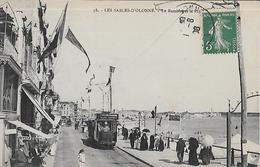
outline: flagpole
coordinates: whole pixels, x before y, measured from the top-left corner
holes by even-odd
[[[155,135],[156,133],[156,122],[157,110],[157,106],[155,106],[155,112],[154,110],[155,116]]]
[[[7,31],[7,12],[8,6],[6,6],[6,9],[5,14],[6,12],[5,19],[5,28],[4,32],[5,30],[4,35],[4,44],[5,44],[5,40],[7,37],[7,33],[6,35]],[[5,51],[5,46],[4,47],[3,51],[4,49]]]
[[[179,130],[179,135],[181,135],[182,131],[181,133],[182,129],[181,131],[182,127],[182,123],[181,114],[180,112],[180,117]]]
[[[110,68],[110,112],[112,113],[112,72]],[[111,67],[110,67],[111,68]]]

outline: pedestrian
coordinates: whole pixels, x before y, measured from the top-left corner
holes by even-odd
[[[150,137],[150,141],[149,150],[153,151],[154,147],[154,144],[155,140],[154,135],[151,135]]]
[[[159,145],[158,149],[159,151],[163,151],[165,146],[164,143],[163,138],[162,140],[162,136],[161,135],[159,141]]]
[[[41,155],[37,154],[37,152],[33,152],[32,155],[33,155],[32,162],[32,167],[43,167],[43,162],[44,164],[43,158],[39,156]]]
[[[147,143],[148,137],[147,139],[146,133],[143,133],[142,138],[141,136],[140,150],[147,150],[148,148],[148,141]]]
[[[128,129],[127,128],[123,128],[125,129],[125,137],[124,137],[126,141],[128,138]]]
[[[213,159],[213,160],[215,159],[213,154],[212,151],[212,147],[210,146],[203,146],[203,148],[201,149],[199,157],[202,161],[203,165],[207,165],[210,164],[210,160]]]
[[[199,164],[197,156],[197,148],[199,147],[198,140],[195,138],[191,137],[189,140],[189,148],[188,146],[189,152],[189,165],[191,165],[198,166]]]
[[[85,167],[85,160],[86,162],[85,157],[85,153],[83,149],[81,149],[78,154],[78,161],[79,167]]]
[[[133,131],[132,128],[129,136],[131,148],[133,149],[134,147],[135,136]]]
[[[180,163],[184,162],[183,161],[184,151],[185,147],[185,143],[182,137],[180,137],[177,143],[176,148],[177,156]]]
[[[140,139],[138,138],[137,139],[136,138],[134,143],[135,145],[135,149],[140,149]]]
[[[16,161],[16,166],[19,167],[26,167],[28,164],[28,158],[29,158],[26,154],[25,152],[24,143],[20,143],[19,149],[15,152],[14,156]]]
[[[76,119],[75,126],[75,130],[78,130],[79,123]]]
[[[122,128],[122,132],[123,140],[125,140],[125,129],[123,124]]]
[[[160,138],[157,134],[155,134],[155,138],[154,147],[157,152],[159,150],[159,146]]]

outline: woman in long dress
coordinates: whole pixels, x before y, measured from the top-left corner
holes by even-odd
[[[147,150],[148,148],[148,142],[147,141],[148,139],[145,133],[144,132],[141,138],[140,149],[141,150]]]
[[[198,140],[196,138],[192,138],[192,136],[189,140],[189,145],[188,149],[190,150],[189,153],[189,165],[191,165],[198,166],[199,164],[199,162],[197,156],[197,148],[199,147]]]

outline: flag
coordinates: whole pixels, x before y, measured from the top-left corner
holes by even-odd
[[[94,73],[92,78],[90,78],[89,85],[90,87],[92,84],[92,80],[96,79],[95,78],[95,74]]]
[[[44,60],[44,59],[52,54],[54,54],[54,56],[56,56],[58,48],[60,45],[62,41],[64,29],[65,24],[66,14],[68,3],[67,3],[63,12],[60,19],[59,20],[54,30],[52,37],[50,41],[45,48],[38,62],[40,62]]]
[[[87,68],[86,70],[86,74],[91,64],[90,61],[89,57],[85,50],[75,36],[72,32],[70,28],[69,28],[67,33],[65,37],[68,41],[72,42],[71,43],[85,54],[88,60],[88,64],[89,63]]]
[[[86,88],[88,94],[89,93],[92,91],[91,88]]]
[[[111,79],[109,77],[107,84],[106,82],[106,86],[110,85],[111,81]]]
[[[39,0],[38,5],[38,13],[39,25],[40,31],[43,35],[44,39],[44,46],[46,46],[48,41],[46,33],[47,33],[46,30],[46,28],[44,24],[43,14],[45,13],[46,9],[46,3],[43,7],[41,0]]]
[[[161,126],[162,119],[162,115],[157,125]]]
[[[83,97],[81,97],[82,102],[84,103],[85,99],[84,101]]]
[[[111,66],[110,67],[110,73],[114,73],[115,69],[115,67]]]

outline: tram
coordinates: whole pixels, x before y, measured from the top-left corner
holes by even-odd
[[[99,113],[95,114],[95,118],[93,120],[89,120],[87,124],[88,126],[88,136],[89,138],[94,140],[98,145],[104,145],[110,147],[111,147],[115,146],[117,139],[117,126],[118,114],[107,112],[101,112],[103,113]]]

